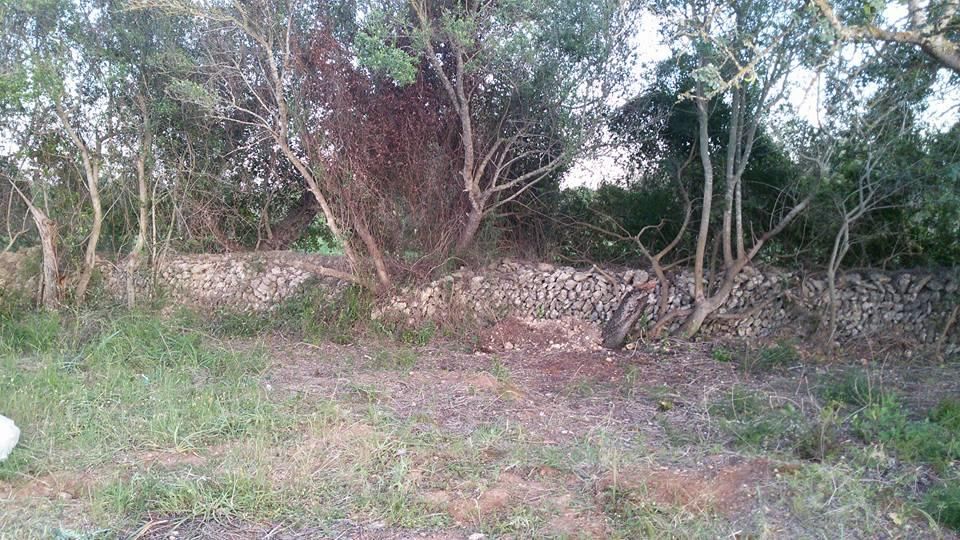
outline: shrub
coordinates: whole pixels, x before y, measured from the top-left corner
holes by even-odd
[[[882,403],[893,398],[891,393],[883,389],[879,381],[874,380],[868,373],[858,369],[845,371],[840,377],[833,377],[819,389],[819,394],[824,400],[861,407],[869,405]]]
[[[885,444],[894,450],[900,459],[930,463],[936,467],[943,468],[953,461],[960,458],[960,430],[955,429],[956,414],[956,403],[952,400],[946,400],[936,407],[924,420],[916,421],[910,420],[900,401],[893,396],[879,402],[868,405],[853,419],[854,431],[866,442],[877,442]]]
[[[956,531],[960,532],[960,480],[954,480],[945,482],[930,490],[924,498],[923,505],[924,510],[943,525]]]

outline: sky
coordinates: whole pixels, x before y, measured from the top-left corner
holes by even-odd
[[[648,13],[642,16],[637,34],[633,38],[638,56],[628,94],[632,96],[642,92],[648,84],[649,67],[669,57],[671,51],[660,32],[660,22],[656,16]],[[612,148],[599,155],[579,159],[564,177],[561,186],[565,188],[584,186],[594,188],[603,182],[614,182],[626,174],[626,154],[621,150]],[[950,71],[941,68],[933,98],[929,101],[927,110],[921,116],[921,121],[932,131],[943,131],[955,124],[960,116],[960,89],[955,85],[949,85]],[[821,83],[813,71],[803,70],[792,73],[789,78],[792,87],[789,96],[789,102],[795,113],[812,125],[817,125],[822,111],[819,102]],[[893,2],[884,14],[885,20],[900,21],[906,19],[906,7]],[[611,102],[615,106],[622,105],[624,101],[621,97],[619,102]]]

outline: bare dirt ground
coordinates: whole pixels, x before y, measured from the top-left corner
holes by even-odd
[[[219,506],[199,510],[191,518],[157,512],[123,531],[121,537],[146,539],[223,538],[340,538],[401,539],[726,537],[731,538],[903,538],[956,537],[913,510],[914,504],[886,489],[895,474],[901,484],[924,476],[922,472],[902,481],[905,464],[877,465],[877,448],[864,449],[865,463],[804,457],[786,447],[795,420],[773,425],[756,442],[740,428],[767,421],[760,417],[739,419],[741,394],[760,403],[802,412],[798,418],[821,414],[823,409],[810,410],[814,384],[842,368],[806,359],[757,373],[730,359],[729,345],[664,342],[613,353],[598,347],[598,330],[582,323],[508,320],[483,334],[475,351],[442,340],[423,347],[406,346],[390,340],[367,338],[355,344],[307,343],[276,336],[227,340],[222,344],[232,351],[266,353],[267,366],[256,382],[271,400],[305,412],[292,423],[293,428],[266,443],[241,441],[179,450],[149,449],[115,456],[122,477],[130,479],[146,468],[186,478],[239,466],[286,494],[253,501],[253,520],[218,512]],[[79,475],[0,483],[0,500],[14,508],[66,507],[102,486],[100,479]],[[952,392],[959,368],[938,366],[929,369],[923,400]],[[908,389],[922,384],[924,367],[888,371],[889,379]],[[302,517],[291,517],[290,506],[305,505]],[[280,508],[272,519],[261,509],[273,504]],[[247,508],[241,502],[218,500],[217,504]],[[733,402],[734,416],[722,411]]]

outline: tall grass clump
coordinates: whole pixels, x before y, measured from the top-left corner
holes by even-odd
[[[21,446],[11,459],[0,465],[0,479],[19,474],[88,467],[109,462],[118,451],[137,449],[181,451],[237,438],[261,428],[284,428],[284,415],[278,413],[278,405],[268,400],[256,377],[266,367],[263,354],[256,352],[237,352],[224,349],[195,331],[146,313],[126,312],[79,316],[36,314],[0,329],[0,412],[15,419],[22,428]],[[32,331],[25,328],[32,322],[40,323]]]

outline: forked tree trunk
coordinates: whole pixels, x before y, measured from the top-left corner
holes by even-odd
[[[93,219],[86,246],[83,266],[74,293],[75,301],[78,305],[83,303],[96,263],[96,251],[103,224],[103,213],[99,190],[99,175],[100,171],[99,156],[99,143],[97,150],[93,151],[71,124],[66,112],[61,103],[57,101],[56,106],[57,114],[65,131],[81,155],[84,174],[93,212]]]

